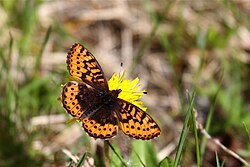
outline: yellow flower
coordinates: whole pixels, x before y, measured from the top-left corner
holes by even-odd
[[[138,90],[141,86],[141,84],[139,84],[139,79],[138,77],[131,81],[128,79],[124,79],[126,74],[126,71],[123,71],[118,74],[114,73],[108,82],[110,92],[112,90],[116,90],[120,89],[122,90],[118,96],[118,98],[125,100],[135,105],[145,111],[146,111],[147,107],[143,106],[143,102],[139,101],[139,99],[147,92],[144,90],[138,91]]]

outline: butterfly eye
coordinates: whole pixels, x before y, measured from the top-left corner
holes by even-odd
[[[106,94],[106,91],[101,91],[103,90],[99,91],[99,96],[102,96]]]

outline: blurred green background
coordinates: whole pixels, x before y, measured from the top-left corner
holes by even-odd
[[[84,0],[80,1],[54,0],[0,0],[0,131],[0,166],[75,166],[86,152],[84,166],[90,165],[103,166],[103,142],[89,138],[77,122],[71,125],[65,124],[71,117],[66,113],[57,99],[61,92],[61,84],[66,83],[68,74],[65,61],[68,50],[74,42],[79,42],[86,46],[96,57],[108,78],[115,72],[119,72],[121,61],[124,69],[128,71],[127,77],[132,78],[139,77],[144,89],[149,93],[142,99],[148,108],[148,112],[157,121],[162,131],[161,136],[151,141],[137,141],[129,138],[120,132],[118,136],[110,141],[116,152],[110,151],[111,166],[171,166],[175,158],[183,126],[187,128],[187,137],[181,155],[180,166],[200,165],[205,167],[218,166],[218,161],[226,166],[243,166],[241,162],[210,140],[205,140],[204,134],[198,130],[198,136],[194,136],[197,131],[192,126],[195,121],[189,121],[189,124],[183,124],[190,106],[186,90],[196,93],[193,106],[195,110],[196,124],[203,126],[212,138],[217,139],[227,148],[235,152],[248,162],[250,158],[250,137],[249,133],[250,121],[250,56],[250,0],[212,0],[208,1],[190,0],[170,1],[158,0],[154,1],[146,0]],[[121,155],[120,160],[115,153]]]

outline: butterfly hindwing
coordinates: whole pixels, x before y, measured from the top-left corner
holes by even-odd
[[[137,139],[148,140],[152,139],[160,135],[160,129],[156,122],[145,112],[136,106],[128,102],[121,99],[116,99],[118,100],[118,104],[120,107],[119,111],[116,111],[119,121],[119,126],[120,128],[124,133],[125,134],[129,136]]]
[[[87,117],[82,120],[84,130],[88,133],[88,135],[95,138],[108,139],[113,137],[116,136],[118,129],[118,125],[116,115],[114,115],[114,113],[109,110],[106,105],[104,105],[98,110],[88,117]]]
[[[99,64],[95,58],[90,51],[89,51],[82,45],[78,43],[75,43],[71,48],[68,53],[67,60],[67,64],[68,70],[71,76],[75,77],[76,79],[84,82],[91,85],[91,86],[95,88],[108,90],[108,86],[107,81],[101,68]]]
[[[62,93],[62,102],[63,106],[69,114],[70,114],[74,117],[78,117],[79,118],[90,108],[94,106],[98,103],[98,99],[96,99],[98,92],[90,86],[89,85],[82,82],[79,83],[75,81],[72,81],[68,82],[64,85]]]

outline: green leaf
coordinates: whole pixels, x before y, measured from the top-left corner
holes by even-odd
[[[169,158],[170,157],[166,157],[159,163],[158,167],[171,167],[175,164],[174,163],[173,159]]]

